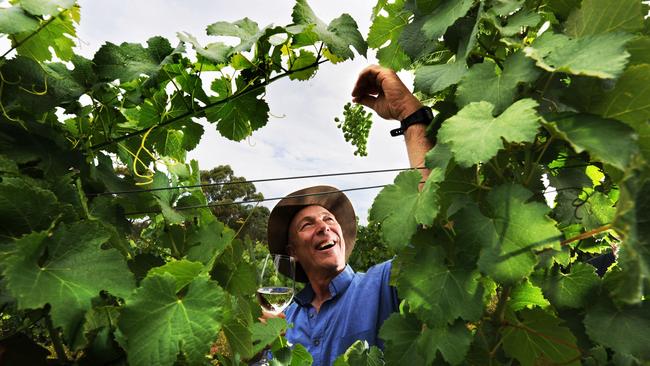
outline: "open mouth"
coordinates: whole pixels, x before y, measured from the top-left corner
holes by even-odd
[[[317,247],[318,252],[319,251],[323,251],[332,248],[335,244],[332,242],[322,243],[319,247]]]

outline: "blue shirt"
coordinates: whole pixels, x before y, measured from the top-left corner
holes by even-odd
[[[315,293],[309,284],[295,297],[295,301],[286,311],[286,321],[294,325],[287,330],[286,337],[292,344],[303,344],[314,358],[313,366],[322,366],[331,365],[338,356],[343,353],[357,340],[365,340],[371,345],[384,346],[378,336],[379,329],[386,318],[393,312],[398,310],[399,303],[395,288],[389,285],[392,262],[388,261],[370,268],[367,273],[355,273],[349,265],[331,281],[329,288],[331,298],[322,304],[319,313],[311,304]]]

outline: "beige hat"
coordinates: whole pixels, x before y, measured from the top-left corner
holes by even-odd
[[[354,247],[357,231],[356,217],[351,203],[345,194],[336,188],[329,186],[313,186],[293,192],[278,202],[271,212],[269,218],[267,235],[270,254],[287,254],[288,236],[288,228],[293,218],[302,208],[313,205],[322,206],[332,213],[341,227],[346,247],[346,262]],[[295,277],[296,281],[303,282],[309,281],[301,265],[297,262]],[[290,274],[289,269],[280,267],[280,272],[286,275]]]

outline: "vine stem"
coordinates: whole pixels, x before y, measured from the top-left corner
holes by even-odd
[[[142,129],[134,132],[126,134],[117,138],[94,145],[90,146],[90,150],[97,150],[105,147],[142,134],[148,131],[162,127],[204,111],[215,106],[227,103],[240,97],[266,86],[277,80],[290,75],[294,73],[306,70],[312,68],[328,61],[329,60],[320,60],[306,66],[278,75],[242,92],[234,94],[229,97],[204,106],[191,111],[188,111],[182,114],[153,126],[149,128]]]
[[[502,324],[504,321],[506,305],[511,292],[511,286],[505,286],[499,296],[499,300],[494,314],[495,316],[495,320],[497,320],[499,324]]]
[[[64,347],[61,339],[59,334],[54,327],[51,318],[50,314],[46,314],[44,318],[45,324],[50,336],[58,360],[62,365],[68,362]]]
[[[5,59],[8,54],[21,46],[30,39],[41,31],[50,24],[61,15],[69,10],[65,9],[55,16],[53,16],[44,23],[37,29],[32,33],[28,36],[22,40],[18,42],[2,55],[0,58]]]
[[[592,237],[597,234],[611,229],[612,225],[611,224],[607,224],[595,229],[586,232],[570,238],[565,240],[561,241],[561,246],[563,246],[575,241],[581,240]]]

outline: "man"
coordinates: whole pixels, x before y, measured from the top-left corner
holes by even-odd
[[[286,337],[293,344],[299,343],[305,346],[314,358],[314,365],[329,365],[353,343],[358,340],[365,340],[371,345],[382,345],[378,332],[383,322],[399,306],[396,291],[389,284],[392,261],[379,264],[369,269],[367,273],[355,273],[346,263],[355,243],[357,226],[355,213],[348,198],[334,187],[316,186],[294,192],[283,199],[275,206],[269,217],[268,234],[269,249],[271,253],[288,254],[296,258],[296,281],[307,282],[304,289],[295,296],[295,301],[286,311],[286,320],[294,326],[287,331]],[[431,115],[404,85],[394,71],[377,66],[370,66],[362,71],[352,92],[353,101],[370,107],[382,117],[401,121],[405,141],[411,167],[423,167],[425,154],[432,146],[425,135],[426,126],[431,120]],[[429,174],[423,171],[423,178]]]

